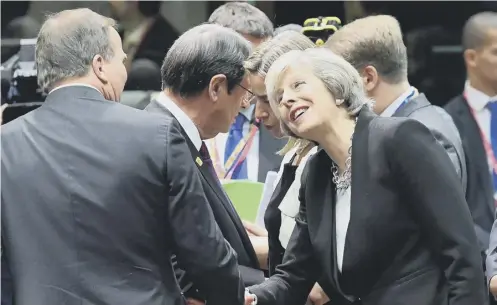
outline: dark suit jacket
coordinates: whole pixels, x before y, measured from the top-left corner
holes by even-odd
[[[465,155],[467,172],[467,186],[466,199],[470,209],[475,226],[480,247],[483,251],[487,249],[489,245],[489,237],[494,219],[495,205],[493,197],[493,186],[486,155],[478,126],[470,111],[469,106],[462,95],[453,99],[445,106],[445,110],[451,115],[459,131],[463,144]]]
[[[105,100],[97,90],[82,86],[73,86],[59,89],[49,94],[43,106],[3,126],[1,131],[2,141],[1,163],[2,211],[2,236],[13,280],[13,287],[16,304],[27,305],[70,304],[116,304],[143,305],[184,304],[185,300],[177,284],[170,257],[175,252],[180,262],[206,294],[206,299],[214,304],[242,304],[244,293],[234,251],[223,238],[204,193],[196,165],[191,160],[188,146],[177,121]]]
[[[300,195],[301,207],[296,226],[284,256],[282,265],[277,267],[276,275],[260,285],[249,289],[258,296],[258,305],[293,305],[304,304],[307,296],[318,276],[324,275],[320,284],[334,304],[393,305],[437,305],[441,304],[462,305],[486,304],[482,266],[471,219],[457,175],[446,153],[437,143],[428,129],[417,121],[404,118],[379,118],[366,107],[360,113],[353,140],[352,163],[352,191],[351,214],[346,239],[342,273],[337,268],[335,228],[334,223],[335,188],[330,170],[331,160],[323,149],[308,161],[303,177]]]
[[[224,237],[230,244],[237,254],[240,271],[243,280],[246,286],[254,285],[264,281],[264,274],[261,270],[254,250],[250,240],[241,220],[231,202],[225,193],[216,177],[213,176],[205,164],[198,168],[205,195],[209,202],[216,221]],[[181,285],[186,295],[202,299],[205,292],[198,286],[196,281],[187,273],[179,271],[178,276]],[[175,117],[155,99],[144,109],[149,112],[159,113],[166,117],[170,120]],[[200,156],[199,152],[190,141],[190,153],[192,160]],[[193,280],[193,289],[191,283]]]
[[[430,130],[435,138],[444,148],[449,156],[459,176],[462,183],[464,192],[466,191],[467,181],[467,173],[464,150],[459,132],[450,115],[443,109],[430,103],[424,94],[420,94],[415,98],[411,99],[406,105],[398,110],[394,115],[396,117],[406,117],[417,120],[430,129]]]

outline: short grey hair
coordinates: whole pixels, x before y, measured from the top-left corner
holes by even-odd
[[[316,77],[321,80],[337,102],[344,101],[339,107],[345,107],[351,117],[356,117],[365,104],[372,108],[373,101],[367,97],[364,88],[363,82],[357,70],[343,58],[324,48],[314,48],[301,51],[291,51],[283,55],[278,59],[274,63],[268,71],[265,81],[268,98],[273,111],[279,116],[278,103],[276,95],[277,90],[283,76],[287,69],[291,67],[298,67],[296,68],[308,67]],[[288,135],[296,137],[281,120],[282,130]]]
[[[376,68],[380,76],[385,81],[392,84],[396,84],[407,80],[407,71],[408,63],[407,50],[403,40],[402,33],[399,22],[393,16],[383,15],[378,15],[358,19],[346,25],[329,37],[324,47],[328,48],[337,54],[343,57],[358,70],[362,70],[367,66],[372,66]]]
[[[497,29],[497,12],[480,12],[470,17],[465,24],[463,29],[462,38],[462,43],[464,50],[473,49],[477,49],[481,47],[485,44],[487,37],[486,31],[490,29]]]
[[[249,3],[243,2],[229,2],[222,5],[215,10],[208,19],[208,22],[218,24],[225,27],[230,28],[239,33],[261,39],[268,38],[273,36],[274,28],[272,23],[264,12]]]
[[[245,63],[245,67],[249,73],[257,75],[264,78],[273,63],[282,55],[293,50],[303,50],[316,47],[315,45],[307,36],[295,31],[286,31],[277,35],[271,39],[259,45],[249,57]],[[295,147],[305,147],[311,143],[302,139],[297,140],[291,136],[286,144],[277,154],[283,155],[285,154]]]
[[[293,50],[304,50],[310,48],[314,48],[315,44],[306,36],[297,32],[291,31],[287,31],[279,34],[269,40],[264,42],[256,48],[246,61],[245,63],[245,67],[249,73],[258,75],[264,78],[272,64],[282,55]]]
[[[244,62],[251,52],[251,46],[248,41],[235,31],[216,24],[202,24],[191,29],[186,32],[177,39],[166,54],[161,70],[162,85],[163,89],[168,89],[184,98],[194,96],[199,94],[209,86],[212,77],[218,74],[226,75],[229,92],[242,81],[246,72],[243,66]]]
[[[41,28],[37,38],[35,53],[38,84],[41,89],[45,92],[49,92],[58,82],[71,78],[82,77],[87,75],[91,66],[93,59],[96,55],[100,55],[106,60],[111,60],[115,54],[111,44],[109,34],[110,28],[115,26],[115,21],[111,19],[98,14],[86,8],[67,10],[48,16]]]
[[[292,31],[300,33],[302,33],[303,26],[296,24],[287,24],[277,28],[274,30],[274,34],[275,36],[286,31]]]

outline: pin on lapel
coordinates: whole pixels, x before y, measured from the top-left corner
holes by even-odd
[[[202,166],[203,164],[203,162],[200,157],[197,157],[196,160],[195,160],[198,165],[198,166]]]

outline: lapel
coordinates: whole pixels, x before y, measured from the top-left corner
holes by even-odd
[[[211,172],[206,163],[196,161],[201,158],[200,153],[195,146],[190,140],[183,128],[181,126],[181,132],[187,141],[192,157],[196,164],[202,176],[221,203],[224,208],[227,212],[235,226],[236,229],[243,243],[245,249],[248,254],[251,261],[255,266],[259,266],[255,251],[251,245],[250,240],[241,220],[236,211],[229,198],[222,187],[220,182]],[[146,110],[152,112],[161,112],[175,119],[172,113],[160,103],[153,99]],[[216,203],[209,200],[211,205]]]
[[[394,113],[393,117],[407,117],[417,110],[431,105],[424,94],[421,92],[418,96],[410,100],[402,107],[397,111]]]
[[[329,275],[335,288],[346,298],[351,302],[355,299],[345,293],[340,285],[340,281],[341,275],[338,270],[335,218],[336,192],[336,185],[332,182],[331,167],[331,160],[324,150],[320,150],[317,154],[318,162],[315,176],[320,178],[312,180],[313,185],[312,189],[321,191],[312,193],[313,202],[320,202],[323,204],[313,213],[317,213],[312,217],[320,218],[319,225],[316,229],[316,237],[315,241],[319,253],[324,253],[324,260],[322,264],[325,268],[325,273]],[[362,189],[362,183],[359,178],[368,175],[361,172],[362,168],[360,162],[368,157],[362,155],[367,153],[367,141],[369,124],[376,116],[368,106],[364,106],[359,115],[353,138],[352,163],[352,182],[350,227],[353,222],[355,213],[359,212],[358,207],[363,206],[360,202],[366,200],[365,196],[368,195]],[[349,266],[348,257],[353,254],[347,252],[347,240],[351,237],[347,229],[342,270],[345,272],[353,266]]]
[[[458,127],[460,131],[462,140],[465,147],[465,152],[468,156],[468,157],[472,162],[471,166],[475,167],[474,171],[478,178],[481,184],[487,191],[484,192],[490,211],[493,215],[495,209],[493,197],[493,186],[490,173],[490,169],[487,160],[487,156],[483,144],[479,127],[473,116],[466,100],[461,95],[459,104],[457,102],[458,108],[456,114],[457,118],[456,122],[459,121]]]

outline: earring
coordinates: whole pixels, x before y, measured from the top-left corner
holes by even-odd
[[[339,106],[343,104],[344,103],[344,99],[336,99],[336,105]]]

